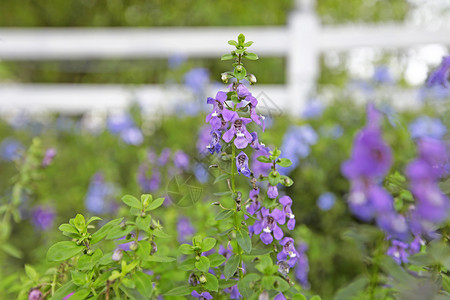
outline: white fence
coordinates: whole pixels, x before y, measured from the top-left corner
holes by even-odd
[[[255,42],[251,50],[262,56],[286,56],[287,85],[256,85],[256,95],[262,91],[282,109],[292,113],[298,113],[315,84],[319,69],[319,57],[321,52],[331,50],[346,51],[356,47],[380,47],[384,49],[396,49],[431,43],[450,44],[450,31],[433,31],[396,24],[375,26],[321,26],[317,17],[310,5],[299,5],[289,17],[286,27],[168,28],[128,29],[43,29],[0,29],[0,60],[49,60],[68,59],[72,60],[110,58],[136,58],[167,57],[180,54],[190,57],[218,57],[227,52],[226,41],[233,39],[241,32]],[[93,109],[105,110],[125,107],[131,99],[146,103],[156,104],[167,110],[174,106],[178,97],[168,97],[169,91],[158,85],[133,86],[119,85],[21,84],[0,84],[0,111],[12,109],[45,110],[55,110],[67,112],[80,112]]]

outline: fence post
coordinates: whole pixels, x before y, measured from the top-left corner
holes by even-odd
[[[319,55],[318,42],[320,26],[318,18],[315,13],[314,0],[297,0],[295,10],[290,14],[288,22],[288,30],[289,48],[287,52],[287,70],[286,79],[288,90],[289,104],[288,111],[294,115],[298,115],[303,108],[309,95],[314,89],[319,70]]]

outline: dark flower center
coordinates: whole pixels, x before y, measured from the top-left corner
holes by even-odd
[[[217,104],[217,106],[221,112],[223,109],[223,104],[216,100]]]
[[[245,162],[246,160],[244,155],[239,156],[237,159],[238,159],[238,163],[241,167]]]
[[[243,123],[242,124],[242,120],[239,119],[235,121],[234,126],[236,130],[241,131]]]

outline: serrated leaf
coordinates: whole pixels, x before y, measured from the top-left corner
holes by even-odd
[[[232,277],[235,273],[239,265],[240,259],[240,257],[236,255],[234,255],[230,257],[226,263],[224,269],[224,275],[227,280]]]
[[[157,237],[162,238],[170,238],[172,237],[163,231],[159,229],[156,229],[152,231],[152,234]]]
[[[81,253],[85,248],[83,245],[78,245],[74,242],[70,241],[62,241],[57,243],[50,247],[47,253],[47,260],[53,262],[65,261],[66,260]]]
[[[151,221],[151,216],[147,215],[143,216],[140,216],[136,218],[136,226],[141,230],[146,231],[149,229]]]
[[[141,201],[140,201],[135,197],[131,195],[124,195],[121,199],[124,203],[130,207],[136,208],[137,209],[142,210],[142,205]]]
[[[220,211],[216,216],[215,219],[216,221],[223,220],[224,220],[234,215],[234,211],[230,210],[224,210]]]
[[[217,253],[214,253],[208,256],[210,263],[210,267],[217,267],[223,264],[226,260],[226,258],[224,256]]]
[[[140,271],[136,271],[132,278],[135,284],[137,290],[147,299],[149,298],[152,292],[153,288],[152,283],[151,276],[147,274]]]
[[[239,245],[246,253],[251,253],[252,247],[252,242],[248,232],[244,230],[238,230],[236,234],[236,238]]]

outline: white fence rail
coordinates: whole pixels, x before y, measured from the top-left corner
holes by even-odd
[[[319,69],[319,57],[321,52],[331,50],[344,51],[357,47],[378,47],[396,49],[431,43],[450,44],[450,30],[430,31],[397,24],[374,26],[347,26],[327,27],[321,26],[315,13],[306,6],[291,13],[286,27],[189,28],[111,29],[18,29],[0,29],[0,60],[70,60],[112,58],[135,58],[168,57],[177,53],[191,57],[218,57],[227,52],[226,40],[235,39],[238,33],[242,32],[255,43],[252,49],[261,56],[285,56],[287,64],[286,86],[259,86],[270,98],[276,100],[280,107],[291,113],[298,113],[315,84]],[[132,98],[146,102],[150,99],[156,103],[164,100],[168,92],[159,86],[143,86],[139,88],[131,88],[126,86],[94,85],[39,85],[33,84],[13,85],[1,84],[0,89],[0,109],[5,112],[10,108],[46,109],[70,112],[94,109],[111,109],[126,106]],[[177,105],[172,100],[170,105]]]

